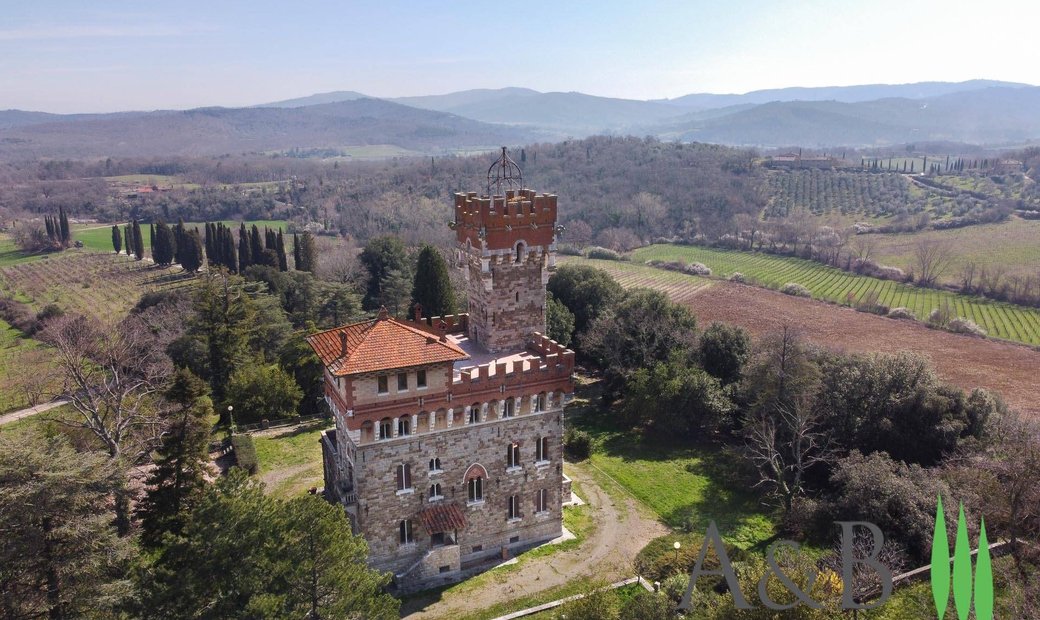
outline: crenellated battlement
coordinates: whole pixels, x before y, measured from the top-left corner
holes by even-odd
[[[552,380],[565,380],[569,387],[574,367],[574,352],[569,350],[539,333],[534,333],[528,342],[527,351],[539,357],[532,359],[519,359],[511,362],[495,361],[469,368],[464,368],[454,380],[451,389],[453,397],[499,389],[503,387],[508,389]]]
[[[469,313],[462,313],[458,314],[446,315],[426,318],[416,317],[409,319],[408,324],[439,338],[451,334],[464,334],[468,331],[469,317]]]
[[[454,227],[459,244],[464,246],[468,240],[471,247],[486,251],[512,249],[516,242],[523,241],[530,247],[551,245],[554,239],[557,216],[557,196],[553,194],[538,194],[532,190],[508,190],[504,196],[479,197],[475,192],[455,194],[455,214]]]

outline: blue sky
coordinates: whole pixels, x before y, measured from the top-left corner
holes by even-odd
[[[34,2],[0,0],[0,107],[65,112],[247,105],[334,90],[355,90],[382,97],[441,93],[464,89],[515,86],[642,99],[680,96],[692,92],[742,92],[764,88],[987,78],[1040,84],[1040,51],[1035,32],[1040,9],[1032,2],[923,2],[790,0],[785,1],[589,2],[552,1],[444,2],[240,2],[208,1],[142,2],[41,0]]]

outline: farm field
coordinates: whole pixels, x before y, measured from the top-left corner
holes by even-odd
[[[52,303],[67,311],[74,311],[104,319],[123,315],[148,291],[185,285],[191,280],[183,276],[178,268],[158,269],[150,263],[131,260],[126,257],[71,249],[41,260],[0,268],[0,295],[11,296],[38,311]]]
[[[82,242],[85,248],[98,251],[112,252],[111,223],[102,225],[92,225],[81,228],[73,228],[72,235],[74,240]],[[262,233],[263,227],[287,229],[287,220],[257,220],[246,222],[247,227],[256,224]],[[142,224],[142,233],[145,247],[150,248],[149,236],[146,224]],[[225,220],[221,222],[236,229],[241,222],[230,220]],[[200,235],[202,223],[191,223],[185,222],[186,227],[200,229]],[[125,222],[119,224],[122,231]],[[177,222],[168,222],[172,225]]]
[[[978,225],[940,231],[924,231],[912,234],[880,234],[864,236],[864,240],[875,243],[874,260],[881,264],[907,269],[912,268],[914,247],[922,240],[948,242],[955,251],[955,255],[943,278],[945,282],[956,283],[965,265],[974,261],[979,268],[1001,268],[1009,276],[1036,275],[1040,267],[1040,220],[1025,220],[1016,217],[1001,223]]]
[[[560,258],[561,263],[593,266],[608,272],[624,287],[650,287],[667,293],[673,300],[682,301],[701,289],[712,285],[713,281],[707,278],[702,278],[677,272],[666,271],[645,265],[627,262],[600,260],[592,260],[579,257],[567,256]]]
[[[779,288],[788,283],[797,283],[809,289],[815,299],[845,304],[850,300],[861,301],[868,294],[877,293],[877,302],[891,308],[907,307],[923,320],[932,310],[948,304],[952,315],[969,319],[983,328],[990,336],[1032,345],[1040,345],[1040,310],[937,290],[919,288],[908,285],[850,273],[812,261],[766,254],[688,246],[654,245],[633,251],[632,261],[641,262],[651,260],[700,262],[711,268],[714,275],[725,278],[738,271],[755,283],[771,288]]]
[[[823,302],[796,297],[752,286],[718,281],[680,300],[692,309],[702,327],[716,321],[742,326],[757,339],[776,332],[785,325],[800,326],[805,337],[814,343],[831,349],[857,353],[913,351],[929,357],[939,375],[945,380],[965,390],[981,387],[999,392],[1011,407],[1023,413],[1040,418],[1040,382],[1036,382],[1036,369],[1040,367],[1040,351],[1012,343],[988,340],[931,329],[920,323],[886,318]],[[609,270],[611,261],[589,260],[587,264]],[[650,278],[639,285],[658,288]],[[683,276],[697,280],[696,276]]]

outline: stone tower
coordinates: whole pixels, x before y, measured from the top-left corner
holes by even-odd
[[[469,337],[489,352],[498,352],[521,345],[534,332],[545,333],[546,286],[550,269],[555,266],[555,245],[557,210],[557,196],[549,194],[539,194],[523,187],[522,173],[503,148],[501,157],[488,170],[488,194],[479,198],[476,192],[454,194],[455,218],[453,225],[457,240],[458,262],[466,277],[469,309]]]

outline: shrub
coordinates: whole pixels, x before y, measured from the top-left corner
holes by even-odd
[[[811,292],[804,286],[800,284],[792,282],[790,282],[783,285],[779,291],[785,294],[800,297],[811,298]]]
[[[564,447],[568,455],[577,460],[582,460],[586,459],[590,456],[592,448],[592,438],[586,431],[570,428],[565,432],[564,439]]]
[[[903,307],[899,307],[889,310],[887,317],[895,319],[903,319],[916,320],[916,315],[910,309]]]
[[[256,450],[251,436],[247,434],[237,434],[232,436],[231,443],[233,452],[237,466],[243,469],[251,475],[255,475],[258,471],[259,465]]]
[[[969,319],[959,317],[951,320],[948,322],[946,329],[952,332],[956,333],[972,335],[980,337],[986,337],[986,331]]]
[[[557,251],[560,255],[577,256],[581,256],[583,251],[575,245],[571,244],[560,244],[557,249]]]
[[[701,530],[683,534],[670,534],[653,539],[639,552],[634,560],[634,566],[638,574],[651,581],[664,581],[675,575],[688,575],[699,556],[704,543],[704,538]],[[704,569],[713,570],[719,568],[719,561],[713,547],[709,547],[709,551],[705,558]],[[725,547],[727,556],[734,562],[740,561],[745,555],[743,551],[727,543]],[[673,545],[677,540],[682,547],[676,552]]]
[[[698,262],[693,263],[688,265],[682,270],[688,273],[701,276],[709,276],[713,273],[711,269],[703,264]]]
[[[747,280],[743,273],[735,272],[729,276],[728,280],[735,283],[746,284]]]
[[[610,249],[597,246],[593,246],[586,249],[585,254],[586,258],[593,259],[619,261],[623,260],[622,255],[618,252]]]

